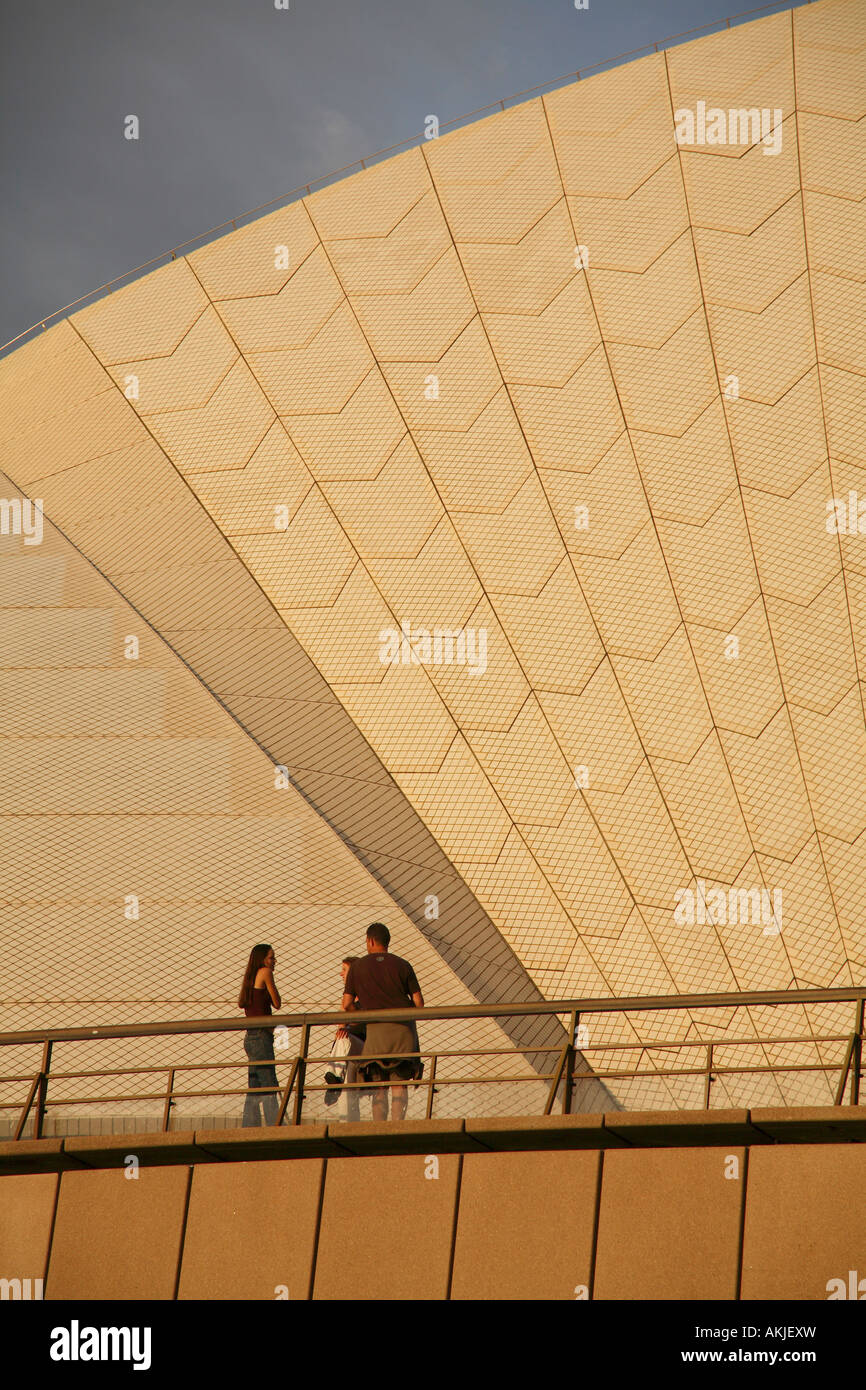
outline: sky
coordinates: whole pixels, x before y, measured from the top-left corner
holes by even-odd
[[[210,0],[9,0],[0,13],[0,224],[0,344],[115,277],[228,219],[345,165],[421,132],[430,113],[444,123],[483,105],[698,26],[711,26],[750,7],[749,0],[592,0],[580,11],[572,0],[287,0]],[[123,138],[127,115],[140,119],[139,140]]]

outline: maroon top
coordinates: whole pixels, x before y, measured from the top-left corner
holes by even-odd
[[[245,1016],[250,1017],[268,1015],[272,1014],[271,1002],[269,994],[266,988],[254,988],[252,991],[252,1003],[244,1008]]]
[[[345,992],[355,995],[362,1010],[374,1010],[412,1007],[411,994],[421,991],[412,966],[405,960],[389,953],[377,954],[368,954],[357,959],[349,968],[344,987]]]

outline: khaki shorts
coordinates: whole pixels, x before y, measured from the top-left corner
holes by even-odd
[[[410,1024],[398,1023],[372,1023],[367,1025],[367,1033],[361,1058],[371,1058],[369,1062],[362,1060],[357,1066],[363,1080],[370,1082],[392,1082],[396,1080],[409,1081],[419,1076],[421,1072],[420,1058],[404,1056],[418,1050],[415,1031]]]

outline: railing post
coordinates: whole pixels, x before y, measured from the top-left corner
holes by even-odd
[[[17,1141],[22,1137],[23,1131],[32,1106],[35,1095],[38,1088],[40,1077],[38,1073],[34,1078],[32,1083],[26,1100],[18,1121],[14,1135],[14,1140]]]
[[[711,1042],[707,1047],[706,1071],[704,1105],[704,1109],[709,1110],[710,1106],[710,1091],[712,1080],[712,1071],[714,1052],[714,1046]]]
[[[46,1104],[47,1089],[53,1045],[51,1040],[44,1042],[42,1064],[36,1098],[36,1108],[34,1126],[34,1138],[38,1139],[42,1138]]]
[[[296,1088],[293,1117],[293,1124],[298,1126],[301,1122],[302,1108],[304,1096],[304,1089],[307,1054],[309,1050],[310,1030],[310,1024],[302,1025],[296,1076]]]
[[[856,1034],[852,1034],[848,1042],[835,1098],[834,1105],[839,1106],[842,1104],[854,1050]]]
[[[277,1126],[281,1126],[284,1122],[285,1115],[297,1073],[299,1060],[297,1057],[293,1062],[288,1079],[282,1097],[277,1119]]]
[[[434,1084],[436,1075],[437,1059],[437,1055],[434,1053],[430,1063],[430,1073],[426,1111],[426,1119],[432,1118],[434,1095]]]
[[[562,1110],[562,1114],[570,1114],[571,1110],[573,1091],[573,1083],[575,1063],[575,1042],[577,1034],[579,1015],[575,1010],[572,1013],[569,1031],[569,1039],[566,1051]]]
[[[855,1033],[852,1042],[852,1074],[849,1104],[854,1105],[859,1105],[862,1054],[864,1023],[864,1008],[866,1008],[866,1000],[860,999],[857,1003],[855,1014]]]
[[[163,1132],[168,1132],[170,1125],[170,1111],[173,1103],[172,1098],[173,1089],[175,1074],[175,1070],[172,1066],[169,1071],[162,1126]]]
[[[574,1047],[569,1044],[566,1050],[562,1110],[562,1114],[570,1114],[572,1101],[575,1051]]]
[[[549,1092],[543,1113],[545,1115],[550,1115],[553,1110],[553,1106],[565,1065],[569,1044],[567,1042],[560,1054],[556,1069],[552,1078]]]

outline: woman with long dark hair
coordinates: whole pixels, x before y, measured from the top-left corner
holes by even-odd
[[[248,1070],[248,1085],[250,1090],[245,1100],[242,1126],[274,1125],[278,1117],[276,1067],[260,1064],[274,1061],[273,1028],[251,1028],[244,1034],[244,1048],[250,1063]],[[276,959],[272,945],[259,943],[251,951],[238,1000],[238,1007],[243,1009],[247,1017],[271,1016],[273,1006],[280,1009],[281,998],[274,979]],[[263,1090],[273,1085],[274,1091]]]

